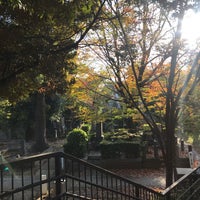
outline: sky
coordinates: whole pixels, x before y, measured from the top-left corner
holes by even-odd
[[[194,12],[190,10],[186,15],[183,21],[182,26],[183,24],[182,31],[182,35],[183,39],[186,39],[189,46],[195,46],[198,39],[200,39],[200,24],[199,26],[200,18],[200,13],[194,13]]]

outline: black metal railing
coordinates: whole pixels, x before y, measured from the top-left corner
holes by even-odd
[[[59,154],[44,154],[42,155],[29,157],[27,158],[19,159],[16,161],[7,163],[7,161],[0,165],[0,199],[26,199],[24,200],[33,199],[38,199],[38,198],[42,199],[44,195],[46,195],[50,196],[53,188],[55,187],[55,182],[58,180],[57,177],[60,174],[56,174],[55,168],[56,164],[56,159]]]
[[[33,156],[17,160],[9,163],[5,162],[0,165],[0,199],[20,200],[47,199],[91,199],[136,200],[161,200],[186,199],[192,195],[194,200],[199,192],[199,182],[198,170],[194,170],[191,174],[183,177],[177,182],[162,193],[157,192],[151,189],[136,183],[128,179],[121,177],[116,174],[74,157],[60,152],[55,153],[50,153]]]
[[[165,199],[176,200],[196,200],[200,198],[200,168],[196,168],[190,173],[185,175],[179,179],[162,193],[165,198]]]
[[[152,190],[146,187],[133,182],[117,175],[116,174],[101,168],[84,161],[79,161],[81,160],[75,158],[68,155],[69,156],[65,156],[65,167],[62,167],[65,169],[64,176],[65,183],[67,194],[68,196],[72,196],[76,195],[77,196],[86,197],[90,199],[150,199],[155,199],[155,200],[160,198],[160,194],[159,194]]]

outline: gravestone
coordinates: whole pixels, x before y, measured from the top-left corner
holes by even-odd
[[[100,122],[96,124],[96,139],[99,143],[103,138],[103,124],[104,123]]]

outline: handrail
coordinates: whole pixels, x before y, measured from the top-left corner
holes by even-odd
[[[188,174],[186,174],[179,179],[170,186],[163,191],[162,194],[162,195],[166,197],[170,197],[170,200],[184,200],[187,198],[183,195],[187,194],[187,196],[191,196],[194,191],[194,195],[195,194],[200,192],[200,175],[199,173],[200,167],[194,169]]]
[[[184,192],[179,196],[177,200],[182,200],[180,199],[184,200],[188,197],[193,197],[193,195],[196,195],[196,191],[200,189],[200,179],[199,179],[193,183],[189,188],[186,188]]]
[[[73,165],[77,167],[79,172],[78,173],[82,172],[82,174],[77,174],[74,172],[68,170],[65,174],[66,178],[69,183],[70,175],[74,176],[73,177],[73,180],[75,180],[75,177],[82,180],[85,184],[85,187],[91,187],[93,191],[97,193],[96,196],[99,195],[101,196],[103,195],[99,193],[104,193],[106,199],[111,196],[115,194],[115,195],[119,195],[124,198],[139,199],[149,198],[154,197],[154,199],[158,199],[160,196],[161,198],[160,194],[149,188],[134,182],[132,180],[119,176],[118,175],[114,173],[92,164],[69,155],[63,154],[62,155],[62,156],[67,158],[68,160],[68,167],[66,168],[73,168]],[[87,178],[87,174],[88,174],[93,177],[93,179],[88,180]],[[70,158],[72,162],[70,167],[69,159]],[[95,196],[96,195],[91,194],[89,195],[91,196]]]
[[[60,154],[58,153],[45,153],[47,154],[42,154],[28,157],[24,158],[19,158],[14,161],[8,163],[5,159],[1,165],[0,163],[0,199],[3,199],[9,196],[13,199],[25,199],[26,195],[28,199],[29,198],[25,193],[26,191],[31,190],[30,198],[32,199],[36,196],[43,198],[42,197],[42,189],[43,191],[42,185],[46,183],[52,183],[57,180],[56,174],[54,173],[50,174],[50,166],[49,166],[51,159],[56,159],[54,158]],[[48,171],[48,176],[49,176],[46,180],[42,180],[42,170],[44,170]],[[45,164],[46,169],[44,169],[42,165],[42,161],[45,161],[46,159],[47,165]],[[8,171],[4,169],[9,169],[9,171]]]
[[[178,184],[179,185],[185,178],[186,180],[188,176],[189,177],[191,174],[192,173],[196,172],[198,169],[199,168],[196,168],[192,170],[191,173],[187,174],[184,175],[175,182],[170,186],[163,191],[162,192],[163,195],[165,195],[171,191],[172,190],[176,188]]]
[[[3,162],[0,166],[0,200],[9,197],[13,200],[29,198],[34,199],[38,198],[42,199],[43,195],[45,195],[50,199],[65,199],[66,197],[70,199],[114,199],[153,200],[173,200],[177,199],[182,200],[182,197],[199,194],[200,190],[200,178],[198,174],[199,168],[195,169],[189,174],[182,177],[171,186],[162,192],[158,192],[134,182],[130,179],[119,176],[116,174],[100,167],[62,152],[55,152],[49,153],[20,158],[12,162]],[[5,167],[9,167],[9,171],[4,171]],[[184,193],[186,187],[189,189]]]
[[[87,198],[93,199],[97,198],[102,199],[116,199],[119,197],[122,199],[132,199],[139,200],[151,198],[157,199],[161,196],[157,192],[139,184],[135,183],[130,180],[97,166],[62,152],[57,152],[55,153],[48,153],[22,158],[12,162],[5,162],[0,165],[1,172],[0,191],[0,198],[2,198],[10,195],[14,198],[16,194],[23,193],[19,195],[23,200],[26,190],[31,190],[30,195],[32,198],[37,195],[41,197],[43,192],[42,185],[47,184],[48,190],[50,191],[54,183],[54,195],[48,193],[49,197],[54,198],[64,196],[78,195]],[[15,167],[17,173],[22,174],[19,181],[21,183],[16,186],[14,178],[15,172]],[[11,181],[10,188],[6,189],[4,185],[4,181],[6,178]],[[7,176],[3,169],[6,165],[11,169]],[[44,181],[41,177],[44,172],[47,177]],[[29,184],[24,178],[29,174]],[[38,194],[35,194],[35,187],[38,191]],[[36,175],[32,172],[36,169]]]

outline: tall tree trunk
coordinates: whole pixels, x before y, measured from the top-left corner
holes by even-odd
[[[36,152],[41,152],[47,148],[48,146],[48,144],[46,142],[46,110],[45,95],[42,93],[37,93],[36,96],[36,100],[35,117],[35,139],[33,147],[33,151]]]
[[[169,187],[174,181],[174,177],[175,161],[176,157],[175,140],[175,129],[173,125],[174,121],[170,126],[166,127],[166,135],[167,133],[166,142],[166,157],[165,161],[166,165],[166,187]]]
[[[166,187],[170,186],[173,183],[175,162],[175,152],[176,154],[175,145],[175,128],[177,124],[177,114],[178,104],[177,100],[175,96],[175,81],[177,66],[178,55],[180,48],[181,33],[182,27],[182,22],[184,14],[184,10],[182,10],[179,14],[175,36],[173,44],[171,60],[170,72],[168,80],[167,90],[166,103],[166,120],[165,118],[166,126]]]

